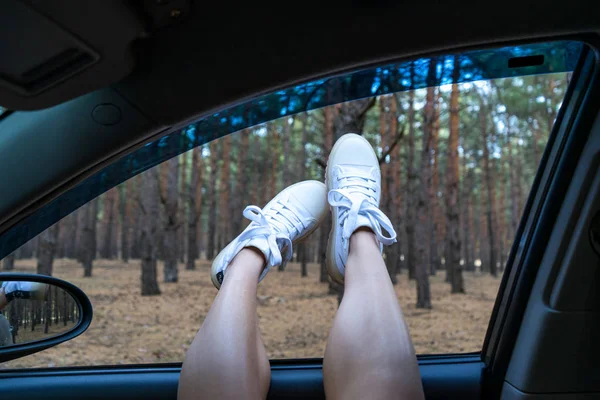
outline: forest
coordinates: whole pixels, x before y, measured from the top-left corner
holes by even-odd
[[[173,158],[111,189],[52,226],[2,260],[2,270],[10,272],[21,259],[35,259],[37,273],[51,275],[56,259],[70,259],[80,264],[82,276],[93,279],[95,265],[103,259],[126,265],[136,259],[140,264],[140,293],[143,297],[160,295],[166,284],[178,283],[181,269],[195,270],[201,262],[209,261],[246,226],[241,213],[248,203],[263,206],[278,192],[292,183],[307,179],[323,179],[328,154],[337,138],[348,132],[363,134],[378,152],[382,173],[382,209],[391,219],[399,236],[398,244],[385,248],[385,257],[391,279],[395,284],[403,276],[416,283],[416,308],[435,308],[430,289],[430,278],[442,273],[449,293],[465,293],[472,289],[465,284],[465,272],[499,277],[502,273],[538,166],[569,81],[569,73],[556,73],[438,86],[355,100],[278,119],[218,139]],[[294,247],[294,261],[300,265],[298,275],[308,280],[308,264],[320,265],[317,281],[328,286],[330,295],[341,298],[344,290],[328,280],[324,265],[325,249],[331,222],[327,220],[308,240]],[[159,276],[158,261],[164,265]],[[193,123],[185,130],[195,130]]]

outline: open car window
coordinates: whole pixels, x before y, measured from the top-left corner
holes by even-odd
[[[9,363],[3,367],[58,366],[133,363],[180,362],[216,294],[209,277],[210,261],[247,223],[240,214],[247,204],[262,206],[286,185],[305,179],[322,180],[327,156],[335,140],[347,131],[362,134],[378,152],[383,178],[382,210],[390,217],[399,235],[398,244],[385,250],[385,257],[418,354],[468,353],[480,351],[513,238],[548,138],[584,45],[574,42],[555,42],[440,56],[378,67],[278,91],[211,115],[143,146],[79,184],[19,223],[0,237],[0,258],[4,269],[52,274],[76,283],[89,295],[96,312],[88,333],[61,346]],[[270,358],[321,357],[342,290],[327,279],[322,267],[330,221],[325,222],[304,244],[294,247],[294,257],[283,272],[272,271],[259,287],[259,315],[262,334]],[[28,321],[16,321],[11,332],[16,336],[32,328]]]

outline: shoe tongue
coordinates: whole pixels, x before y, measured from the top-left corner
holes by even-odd
[[[340,166],[343,172],[343,175],[349,175],[357,177],[366,178],[372,178],[372,167],[364,165],[359,165],[345,164]]]

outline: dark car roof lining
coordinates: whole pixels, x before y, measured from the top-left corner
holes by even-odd
[[[570,2],[566,10],[560,1],[560,12],[550,4],[547,8],[527,9],[519,2],[505,2],[501,8],[494,9],[494,21],[507,21],[500,24],[490,24],[489,7],[486,3],[459,6],[431,1],[423,1],[418,3],[375,7],[331,8],[295,10],[293,16],[250,7],[231,15],[226,4],[211,6],[215,9],[194,8],[189,16],[179,24],[159,32],[154,37],[137,42],[138,62],[134,73],[115,86],[117,90],[151,118],[164,125],[173,125],[185,120],[193,120],[203,113],[251,96],[309,79],[392,59],[403,58],[450,49],[476,46],[510,40],[528,39],[600,29],[600,22],[591,15],[586,2]],[[428,26],[444,27],[445,35]],[[211,40],[193,40],[208,34]],[[574,19],[567,18],[573,12]],[[226,19],[215,17],[227,15]]]

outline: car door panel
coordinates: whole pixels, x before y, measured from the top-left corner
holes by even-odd
[[[50,400],[58,399],[121,400],[135,400],[176,399],[180,368],[179,364],[153,367],[73,368],[48,370],[8,371],[0,374],[0,398],[9,398],[19,392],[19,400],[45,399]],[[476,355],[450,358],[420,360],[420,369],[427,399],[480,399],[481,373],[484,365]],[[293,362],[279,363],[275,362],[272,366],[272,379],[268,399],[324,399],[321,361],[311,362],[300,361],[295,366]]]

